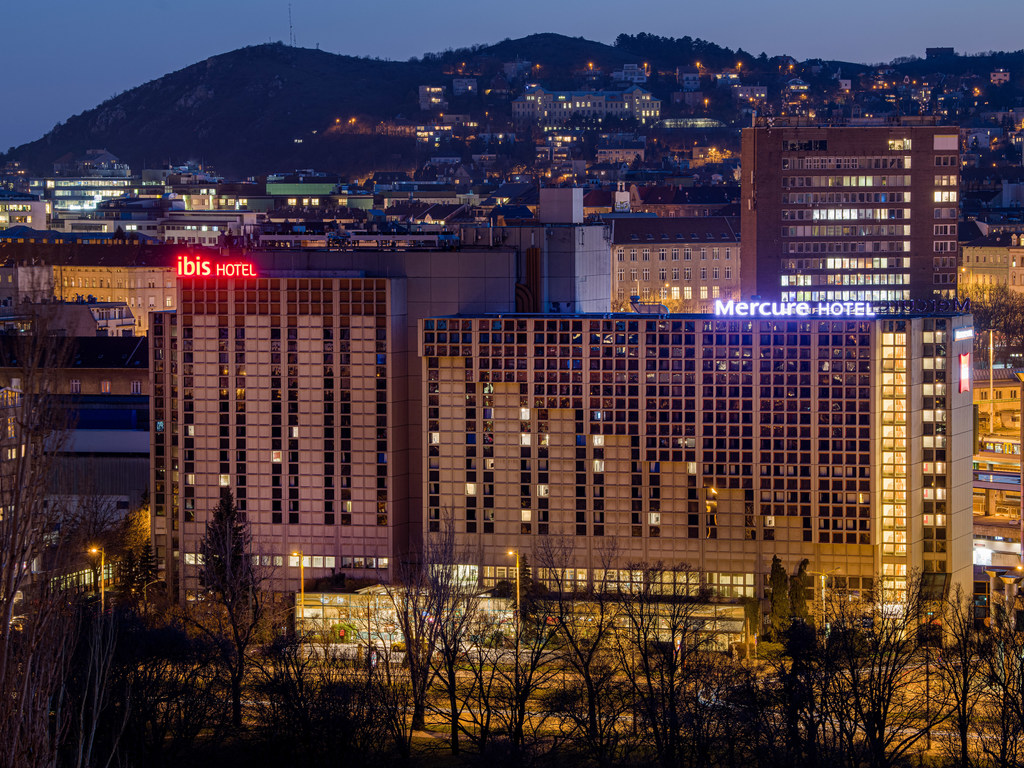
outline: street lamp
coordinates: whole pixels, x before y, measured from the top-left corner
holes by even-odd
[[[521,598],[520,575],[520,565],[519,550],[510,550],[506,555],[515,557],[516,581],[516,604],[517,624],[521,618]]]
[[[100,554],[100,574],[99,576],[100,582],[101,612],[105,612],[105,551],[103,547],[94,546],[88,550],[92,554]]]
[[[805,573],[821,577],[821,586],[820,590],[821,606],[821,616],[822,622],[821,631],[825,632],[826,606],[826,579],[840,571],[840,567],[836,567],[827,572],[807,570],[803,571]]]
[[[300,599],[297,614],[297,619],[304,622],[304,557],[302,551],[300,550],[292,553],[292,556],[298,558],[300,571]],[[298,629],[298,620],[295,628]]]
[[[144,613],[148,614],[148,604],[147,593],[148,587],[155,584],[159,584],[163,583],[163,579],[155,579],[144,584],[142,588],[143,596],[143,601]]]

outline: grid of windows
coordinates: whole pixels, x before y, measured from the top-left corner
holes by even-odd
[[[185,485],[181,520],[188,528],[181,550],[193,553],[206,512],[212,508],[220,486],[233,488],[239,510],[246,512],[252,525],[254,542],[277,558],[295,540],[326,553],[338,553],[343,568],[389,561],[390,514],[388,402],[390,367],[387,284],[386,279],[265,278],[235,281],[197,280],[181,284],[181,367],[169,380],[181,385],[182,471],[194,481]],[[154,414],[159,426],[169,415],[158,403],[167,394],[157,375]],[[165,358],[166,341],[155,341],[154,366]],[[158,478],[176,470],[156,456]],[[343,540],[337,537],[334,526],[352,527]],[[327,562],[319,554],[310,562]],[[157,514],[168,514],[166,502]]]
[[[455,508],[458,533],[479,535],[483,547],[490,537],[564,535],[635,541],[654,547],[659,540],[695,540],[692,546],[774,548],[786,542],[836,546],[863,564],[862,573],[844,573],[848,585],[871,584],[877,545],[883,546],[883,562],[890,589],[905,586],[907,559],[907,320],[725,319],[678,317],[663,318],[454,318],[423,321],[423,345],[428,417],[429,529],[437,531]],[[945,484],[944,401],[932,398],[926,418],[935,435],[925,434],[929,491],[933,570],[941,569]],[[946,348],[932,341],[929,380],[942,377]],[[881,454],[872,442],[873,414],[880,408]],[[878,480],[872,481],[873,460],[886,468]],[[882,397],[876,404],[873,387],[881,385]],[[930,391],[945,391],[935,380]]]
[[[909,502],[908,479],[908,391],[907,368],[908,347],[907,338],[907,320],[886,320],[882,322],[881,346],[882,368],[882,392],[881,405],[882,439],[881,444],[882,504],[881,514],[883,588],[894,600],[906,592],[907,521]]]

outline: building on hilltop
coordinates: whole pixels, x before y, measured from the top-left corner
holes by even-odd
[[[527,88],[525,93],[513,100],[512,104],[514,121],[521,126],[532,124],[562,124],[574,118],[589,118],[599,123],[606,118],[632,118],[642,125],[657,122],[661,113],[661,102],[647,91],[634,84],[620,91],[550,91],[541,86],[535,85]]]

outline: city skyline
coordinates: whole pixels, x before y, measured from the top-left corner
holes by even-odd
[[[572,2],[553,7],[520,3],[518,14],[496,25],[465,0],[447,3],[442,14],[437,8],[401,2],[403,13],[395,13],[395,5],[344,8],[313,0],[260,0],[246,4],[244,16],[229,4],[210,8],[191,0],[173,5],[163,2],[141,6],[116,0],[104,15],[69,3],[57,6],[64,24],[53,25],[53,8],[44,13],[39,6],[17,6],[5,11],[7,27],[20,32],[6,43],[10,62],[21,62],[28,77],[16,78],[5,89],[9,104],[19,107],[0,112],[0,151],[38,139],[56,124],[117,94],[207,58],[249,45],[280,41],[341,54],[403,60],[446,49],[489,44],[542,32],[553,32],[611,44],[619,33],[649,32],[676,37],[690,36],[754,54],[791,55],[799,59],[823,57],[869,64],[904,56],[923,56],[926,46],[952,46],[960,53],[1018,49],[1014,20],[1024,23],[1024,8],[1005,0],[981,3],[978,17],[1001,20],[999,24],[953,26],[958,7],[948,0],[935,4],[907,3],[895,9],[876,0],[862,4],[856,18],[842,17],[838,9],[801,0],[782,15],[750,2],[745,13],[721,14],[714,6],[681,8],[662,2],[651,3],[629,18],[607,0],[586,4]],[[843,24],[843,39],[827,36],[832,24]],[[359,34],[346,34],[344,30],[356,27]]]

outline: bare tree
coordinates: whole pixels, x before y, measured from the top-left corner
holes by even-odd
[[[996,766],[1011,768],[1024,764],[1024,636],[1015,625],[1013,611],[1008,611],[1004,605],[993,596],[989,631],[990,651],[981,658],[984,680],[983,694],[973,724],[976,734],[976,743],[983,754]]]
[[[710,759],[723,703],[717,688],[721,678],[713,673],[715,630],[710,631],[700,613],[699,574],[685,566],[671,567],[656,565],[635,564],[630,567],[628,587],[623,590],[621,606],[622,624],[617,648],[624,674],[629,681],[636,725],[642,739],[654,753],[653,757],[664,767],[685,765],[699,753]]]
[[[946,718],[948,710],[939,697],[931,698],[926,690],[925,669],[921,652],[921,628],[929,612],[920,577],[911,575],[904,590],[884,586],[867,602],[836,600],[829,602],[827,620],[830,627],[827,642],[840,672],[830,706],[838,720],[856,725],[857,741],[845,746],[850,765],[854,765],[859,752],[865,764],[873,768],[886,768],[898,764],[917,748],[932,727]]]
[[[576,742],[583,751],[590,753],[600,766],[611,765],[621,757],[620,751],[625,745],[622,717],[628,706],[614,645],[614,634],[618,611],[618,593],[605,577],[615,559],[614,549],[610,547],[599,554],[600,568],[595,571],[599,576],[590,584],[577,582],[571,540],[552,538],[543,541],[537,552],[537,562],[549,578],[550,589],[540,604],[558,632],[558,659],[568,673],[556,696],[549,696],[548,700],[563,721],[572,724]]]
[[[498,705],[497,694],[501,682],[498,671],[498,663],[505,654],[505,637],[511,618],[492,611],[480,610],[472,628],[473,647],[467,651],[464,660],[464,675],[460,678],[459,697],[463,708],[459,721],[460,730],[482,755],[489,753],[497,726],[496,709]]]
[[[405,662],[412,708],[411,729],[418,730],[424,728],[427,696],[434,674],[431,660],[441,628],[437,619],[440,607],[438,603],[440,595],[432,583],[430,565],[422,562],[406,562],[397,567],[395,582],[386,588],[395,615],[397,627],[405,639]]]
[[[120,742],[130,717],[132,698],[130,687],[117,684],[125,682],[124,678],[118,680],[116,651],[119,637],[118,612],[94,610],[80,616],[82,628],[72,667],[65,681],[65,698],[70,703],[71,719],[64,763],[69,768],[88,768],[113,765],[120,755]]]
[[[200,736],[205,735],[215,742],[219,739],[230,706],[223,696],[221,674],[217,664],[219,652],[205,635],[190,635],[171,613],[158,622],[151,619],[145,623],[129,613],[132,619],[123,630],[126,640],[118,653],[121,687],[130,691],[132,702],[122,743],[125,765],[169,766],[178,765],[193,751]]]
[[[496,685],[491,689],[495,705],[492,714],[506,738],[511,757],[515,760],[522,760],[528,752],[540,743],[547,719],[544,711],[537,707],[535,699],[545,691],[558,672],[554,650],[558,630],[552,618],[542,610],[517,611],[517,617],[512,626],[512,635],[499,650],[495,659]]]
[[[0,366],[16,372],[9,388],[0,391],[0,553],[0,697],[5,703],[0,723],[0,764],[28,768],[50,765],[67,727],[68,713],[60,696],[74,638],[74,600],[57,589],[58,580],[47,577],[50,572],[60,574],[79,556],[58,534],[62,520],[58,509],[47,503],[49,484],[68,422],[66,405],[56,396],[52,373],[66,363],[67,344],[47,333],[45,318],[39,316],[32,332],[0,343]]]
[[[989,638],[976,627],[973,595],[965,591],[958,583],[944,604],[941,615],[944,634],[941,652],[926,661],[934,663],[938,685],[951,706],[949,737],[942,741],[952,765],[962,768],[970,768],[976,764],[972,747],[975,737],[973,730],[974,714],[983,695],[984,669],[983,660],[988,656],[991,644]]]
[[[394,645],[376,644],[369,647],[363,662],[366,668],[371,697],[379,720],[401,759],[408,761],[412,753],[412,744],[415,727],[409,711],[414,712],[417,693],[411,674],[403,662],[409,658],[408,651],[398,651]]]
[[[429,658],[432,675],[440,687],[446,706],[435,708],[447,717],[449,724],[449,743],[452,754],[460,754],[460,721],[466,705],[460,696],[460,662],[464,658],[468,639],[479,618],[480,598],[476,580],[464,577],[458,566],[464,559],[456,551],[453,525],[447,524],[441,532],[428,535],[424,550],[424,559],[427,565],[428,588],[433,594],[435,633],[435,646]]]
[[[372,759],[380,753],[388,735],[385,725],[387,716],[381,709],[383,702],[374,685],[372,668],[360,659],[342,654],[338,648],[323,638],[314,643],[300,642],[296,637],[280,637],[266,647],[257,659],[255,689],[258,694],[254,717],[267,734],[267,742],[294,758],[317,763],[328,763],[342,753],[348,758]]]

